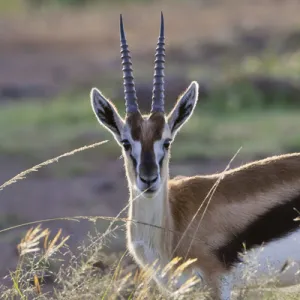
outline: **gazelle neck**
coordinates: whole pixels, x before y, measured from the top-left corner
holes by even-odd
[[[130,201],[131,215],[130,217],[136,221],[141,221],[139,222],[148,223],[157,226],[161,226],[164,218],[166,214],[165,213],[168,195],[167,183],[168,179],[165,179],[160,188],[157,192],[152,195],[146,195],[135,189],[134,187],[130,186],[131,191],[130,192]]]
[[[128,222],[128,227],[127,234],[129,245],[136,254],[136,258],[143,264],[151,264],[158,259],[161,264],[169,260],[171,241],[171,235],[168,229],[171,229],[172,225],[170,221],[170,215],[168,197],[168,173],[166,173],[162,181],[160,188],[153,196],[149,197],[138,191],[136,189],[129,181],[130,197],[128,218],[134,222]]]

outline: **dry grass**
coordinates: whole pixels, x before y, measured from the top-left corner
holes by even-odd
[[[62,237],[62,230],[58,231],[50,242],[50,229],[42,229],[41,225],[30,228],[17,246],[19,259],[16,269],[7,276],[11,280],[11,285],[1,287],[1,299],[70,299],[154,299],[169,299],[166,295],[162,294],[152,282],[153,272],[159,272],[160,276],[167,278],[168,286],[173,286],[182,274],[196,260],[189,260],[181,263],[181,258],[175,258],[162,270],[156,267],[156,263],[140,271],[134,263],[126,263],[127,251],[121,255],[113,254],[109,256],[103,254],[103,250],[107,244],[107,239],[116,237],[118,230],[123,230],[127,221],[118,215],[111,223],[105,233],[97,232],[89,237],[89,242],[78,247],[79,255],[74,255],[67,247],[66,243],[70,236]],[[254,288],[246,288],[235,292],[235,299],[282,299],[298,299],[300,291],[298,287],[280,289],[276,287],[274,279],[270,278]],[[207,287],[200,285],[198,277],[193,277],[180,288],[176,293],[172,295],[172,299],[204,299],[207,295]],[[91,145],[67,153],[32,168],[21,173],[1,186],[3,188],[16,182],[31,172],[36,171],[42,166],[55,162],[59,158],[97,146]],[[93,222],[106,217],[93,217],[84,216],[72,218],[74,220],[87,219]],[[207,197],[208,204],[217,186],[212,188]],[[50,289],[46,282],[51,278],[52,285]],[[53,271],[53,265],[59,263],[60,267]],[[224,171],[229,167],[237,152]],[[246,278],[251,277],[246,270]],[[124,221],[118,225],[116,221]],[[59,218],[62,219],[71,220],[71,218]],[[152,224],[143,224],[149,226]]]
[[[154,265],[144,270],[139,270],[135,264],[128,264],[127,252],[120,254],[103,255],[103,251],[108,237],[100,233],[90,237],[88,244],[84,244],[79,247],[80,255],[75,257],[67,248],[63,247],[68,237],[59,239],[61,231],[56,234],[51,242],[48,241],[50,232],[47,228],[43,230],[40,225],[28,230],[18,247],[20,255],[19,262],[16,271],[10,272],[11,286],[1,286],[2,299],[14,299],[17,295],[22,299],[76,299],[163,299],[169,299],[158,290],[151,280],[153,273],[159,271]],[[276,288],[275,283],[272,278],[258,286],[234,292],[234,299],[276,299],[298,299],[300,291],[298,285],[291,288]],[[197,286],[199,279],[193,278],[183,286],[173,295],[172,299],[207,299],[207,288],[200,290]],[[184,270],[195,261],[181,263],[181,258],[175,258],[162,270],[163,276],[169,275],[168,285],[173,286]],[[54,256],[62,250],[64,260],[60,260],[61,268],[54,273],[51,269],[51,263],[59,258]],[[50,274],[54,279],[54,287],[50,289],[45,283]],[[112,237],[119,227],[115,227],[108,234]],[[40,243],[43,247],[37,247]]]
[[[51,270],[51,259],[63,249],[64,244],[69,237],[62,238],[59,242],[60,230],[49,244],[48,239],[50,233],[48,229],[42,230],[40,226],[29,230],[18,246],[20,257],[16,271],[10,272],[12,286],[1,286],[2,299],[13,299],[14,296],[19,296],[23,299],[96,299],[98,296],[101,299],[143,299],[156,296],[159,300],[164,298],[151,282],[153,273],[159,271],[155,265],[149,267],[144,270],[139,270],[135,264],[127,265],[124,261],[128,253],[120,255],[104,256],[105,262],[103,262],[103,254],[101,252],[105,243],[103,234],[98,234],[90,239],[89,244],[80,246],[81,254],[76,257],[68,250],[61,252],[70,259],[67,267],[63,267],[55,273]],[[192,264],[194,260],[181,263],[179,258],[175,258],[161,271],[165,277],[170,274],[168,284],[170,286],[176,283],[178,279],[187,267]],[[195,294],[194,286],[200,281],[197,277],[192,278],[176,292],[175,299],[181,299],[183,294]],[[45,279],[50,274],[53,276],[56,283],[53,290],[47,292],[47,286],[44,285]],[[44,245],[44,249],[37,247],[39,243]],[[109,234],[114,234],[115,229],[112,229]],[[203,291],[198,293],[198,295],[203,295]],[[102,261],[98,261],[101,256]]]
[[[282,1],[270,6],[270,1],[260,1],[258,5],[252,1],[240,0],[232,0],[213,5],[203,5],[198,1],[183,1],[166,1],[140,4],[136,3],[123,6],[99,7],[98,11],[93,7],[80,12],[63,10],[59,11],[19,12],[18,19],[11,22],[15,16],[4,16],[1,25],[6,29],[0,32],[0,42],[3,47],[20,47],[28,45],[44,48],[68,49],[71,45],[75,52],[87,51],[97,54],[102,61],[119,56],[119,42],[116,33],[118,29],[118,13],[123,12],[125,21],[132,52],[153,52],[153,41],[156,41],[158,29],[154,21],[162,9],[165,13],[168,42],[175,47],[185,45],[185,51],[193,51],[195,43],[202,42],[213,39],[231,41],[236,29],[266,28],[278,33],[299,27],[299,12],[300,4],[294,1]],[[11,286],[2,286],[2,299],[121,299],[165,298],[151,283],[151,268],[141,271],[133,264],[126,264],[127,254],[104,256],[103,251],[107,243],[107,239],[115,236],[119,230],[124,230],[124,224],[127,219],[113,218],[108,230],[104,234],[98,232],[90,238],[89,243],[79,246],[79,255],[72,254],[65,244],[69,237],[61,237],[61,230],[49,241],[50,231],[39,226],[30,229],[18,245],[19,255],[19,262],[16,269],[10,273]],[[248,289],[236,292],[238,299],[299,299],[299,287],[281,289],[271,286],[266,287],[262,285],[254,290]],[[181,289],[177,296],[186,299],[200,299],[204,294],[195,287],[196,279]],[[76,150],[48,161],[21,173],[1,186],[0,190],[23,178],[27,174],[53,162],[62,157],[74,154]],[[181,263],[176,257],[164,271],[168,274],[172,269],[171,284],[187,265]],[[94,222],[104,217],[94,217],[81,216],[60,218],[65,221],[87,219]],[[49,289],[46,283],[50,276],[55,283],[53,289]],[[59,268],[53,271],[53,264],[61,264]],[[123,221],[122,225],[116,225],[116,221]],[[188,291],[189,297],[180,294]],[[59,219],[43,220],[43,222],[57,220]],[[84,150],[94,145],[77,150]],[[212,197],[208,194],[208,201]],[[147,40],[144,36],[147,31]],[[184,18],[188,18],[188,23]]]
[[[37,171],[41,168],[48,165],[58,161],[61,158],[73,155],[78,152],[81,152],[85,150],[99,146],[107,142],[108,141],[102,141],[98,143],[97,143],[87,146],[81,147],[77,149],[65,153],[54,158],[48,160],[39,164],[20,173],[6,182],[0,186],[0,191],[4,188],[16,182],[25,178],[30,173]]]

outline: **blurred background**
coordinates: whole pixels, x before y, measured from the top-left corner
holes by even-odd
[[[171,175],[192,175],[222,171],[239,148],[243,147],[232,166],[270,155],[300,150],[300,32],[300,1],[278,0],[163,0],[0,0],[0,178],[3,183],[21,171],[45,160],[82,146],[108,139],[107,144],[64,159],[29,175],[26,179],[4,189],[0,195],[0,230],[18,224],[48,218],[82,215],[94,215],[115,216],[127,203],[127,190],[120,150],[111,136],[98,124],[90,106],[89,91],[95,85],[124,112],[124,106],[119,41],[119,13],[123,14],[126,33],[132,56],[139,103],[143,111],[150,110],[155,47],[159,31],[160,11],[164,11],[166,39],[166,102],[169,110],[192,79],[200,83],[200,100],[193,116],[177,137],[172,150]],[[16,246],[27,227],[0,234],[0,276],[5,275],[17,262]],[[47,224],[51,229],[63,228],[64,235],[71,234],[70,246],[74,248],[85,238],[94,225],[87,221],[80,222],[58,221]],[[119,239],[117,247],[124,247],[123,239]],[[99,229],[108,225],[97,222]]]

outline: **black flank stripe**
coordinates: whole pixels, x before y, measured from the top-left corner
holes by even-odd
[[[165,155],[163,155],[159,162],[159,165],[161,169],[162,167],[162,166]]]
[[[132,160],[134,167],[134,168],[136,172],[137,162],[133,155],[131,153],[130,156]]]
[[[245,248],[248,250],[256,246],[260,246],[274,240],[281,238],[298,229],[300,225],[300,221],[293,221],[299,215],[296,211],[300,211],[300,195],[298,195],[285,203],[275,206],[265,213],[259,216],[241,232],[232,235],[231,239],[224,245],[215,250],[215,253],[220,261],[224,264],[226,268],[229,268],[240,261],[238,253],[243,252],[244,248],[243,243],[245,244]]]

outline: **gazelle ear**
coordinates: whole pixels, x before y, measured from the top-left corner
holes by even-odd
[[[120,116],[115,106],[109,100],[104,97],[98,89],[94,88],[90,92],[91,104],[94,112],[100,124],[102,125],[110,131],[119,142],[121,138],[121,132],[123,128],[124,124],[123,120]]]
[[[172,137],[176,137],[175,136],[181,127],[189,118],[191,116],[194,109],[196,105],[198,98],[198,92],[199,86],[197,82],[195,81],[194,80],[178,100],[173,109],[168,116],[168,124],[171,131]]]

